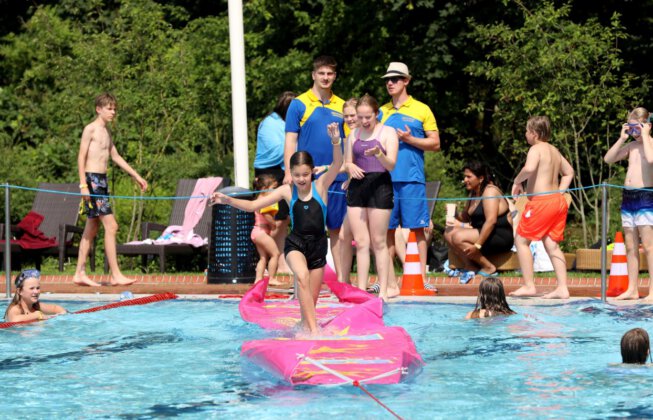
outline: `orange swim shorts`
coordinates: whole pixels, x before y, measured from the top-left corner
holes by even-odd
[[[556,242],[561,242],[564,238],[564,230],[566,223],[568,208],[567,202],[562,194],[552,194],[530,197],[519,220],[517,230],[517,234],[527,239],[534,241],[540,240],[547,235]]]

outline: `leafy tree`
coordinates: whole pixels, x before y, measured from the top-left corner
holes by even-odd
[[[473,61],[467,68],[470,74],[490,80],[494,86],[491,97],[477,97],[469,107],[469,111],[484,112],[492,107],[493,142],[514,168],[519,168],[525,159],[527,146],[523,134],[527,118],[532,115],[546,115],[551,119],[553,128],[553,142],[570,161],[575,170],[574,208],[582,223],[584,244],[598,239],[600,225],[600,190],[583,188],[602,183],[608,174],[602,159],[609,143],[618,135],[620,123],[625,117],[627,110],[637,104],[643,93],[639,79],[622,71],[623,62],[616,42],[627,37],[617,15],[613,16],[610,26],[601,25],[595,18],[581,23],[572,22],[569,18],[570,7],[566,5],[559,8],[548,2],[536,9],[528,9],[521,2],[515,1],[523,9],[523,25],[514,28],[504,24],[477,25],[472,37],[487,50],[486,59]]]

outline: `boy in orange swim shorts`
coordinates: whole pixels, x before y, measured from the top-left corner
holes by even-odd
[[[564,238],[564,232],[568,211],[568,206],[563,194],[558,194],[534,196],[530,198],[525,207],[517,228],[517,233],[521,236],[532,241],[538,241],[547,235],[554,241],[560,243]]]
[[[565,258],[558,244],[562,239],[568,210],[568,205],[560,191],[567,189],[573,179],[574,172],[571,165],[549,141],[551,133],[549,118],[543,116],[536,116],[529,119],[526,126],[526,138],[530,147],[525,165],[514,180],[512,196],[524,193],[522,182],[527,181],[526,193],[530,196],[519,222],[515,239],[515,244],[525,284],[509,295],[516,296],[533,296],[537,293],[534,282],[533,257],[530,250],[530,242],[534,240],[542,240],[554,268],[557,280],[557,289],[541,297],[548,298],[565,299],[569,297]]]

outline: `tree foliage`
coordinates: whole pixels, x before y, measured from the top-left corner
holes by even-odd
[[[256,126],[272,108],[280,91],[302,92],[310,87],[311,59],[325,53],[335,56],[340,64],[334,89],[341,98],[371,93],[383,103],[389,99],[380,77],[390,61],[405,61],[414,75],[408,91],[433,109],[440,129],[443,153],[426,155],[427,178],[443,180],[442,197],[464,195],[459,182],[461,164],[469,158],[488,162],[506,187],[524,157],[523,127],[528,114],[545,113],[553,119],[555,140],[577,169],[576,187],[597,183],[612,175],[600,161],[625,110],[647,94],[647,76],[637,80],[624,71],[648,69],[643,60],[636,61],[637,48],[628,44],[622,53],[626,31],[645,44],[652,1],[641,2],[638,15],[622,22],[614,12],[625,7],[618,1],[603,2],[599,7],[588,8],[585,0],[552,3],[475,0],[452,1],[414,0],[347,1],[343,0],[249,0],[244,2],[247,99],[250,150],[254,151]],[[177,178],[232,174],[233,161],[227,2],[200,0],[40,0],[28,9],[21,3],[14,16],[0,18],[0,145],[2,181],[33,187],[40,181],[77,182],[76,156],[83,126],[94,118],[93,98],[105,89],[118,95],[119,116],[112,128],[118,151],[151,183],[151,196],[173,195]],[[166,220],[171,204],[167,201],[125,201],[116,206],[119,220],[130,229],[121,229],[122,240],[136,236],[140,219]],[[593,217],[586,233],[586,239],[596,235],[596,196],[589,191],[575,193],[579,218]],[[121,170],[111,170],[112,192],[120,196],[139,194]],[[22,192],[12,197],[12,221],[23,217],[33,197]]]
[[[546,115],[551,119],[553,130],[553,142],[570,161],[575,170],[574,206],[582,222],[585,246],[590,241],[596,241],[599,234],[600,190],[583,188],[602,183],[608,174],[602,158],[610,142],[619,135],[619,128],[626,116],[626,110],[637,105],[644,93],[639,78],[622,72],[623,61],[616,44],[627,37],[618,16],[614,16],[609,26],[602,25],[594,18],[578,24],[569,19],[570,6],[556,7],[551,3],[547,3],[533,11],[523,6],[524,18],[523,25],[514,29],[506,24],[478,25],[472,36],[487,52],[485,59],[473,61],[467,68],[471,75],[485,78],[493,84],[492,95],[473,102],[470,109],[478,113],[488,111],[492,112],[492,140],[513,168],[519,168],[525,159],[527,146],[524,139],[525,121],[531,115]]]

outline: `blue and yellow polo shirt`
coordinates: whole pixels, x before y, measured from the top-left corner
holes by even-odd
[[[288,109],[286,116],[285,132],[298,133],[297,151],[306,151],[310,153],[316,166],[329,165],[333,162],[333,157],[331,141],[327,131],[327,126],[334,121],[340,125],[341,136],[344,137],[343,128],[344,122],[342,112],[345,101],[333,93],[328,103],[323,103],[310,89],[292,100]],[[346,174],[339,174],[336,180],[341,181],[346,180]]]
[[[408,126],[413,136],[420,138],[426,138],[425,131],[438,131],[437,125],[434,115],[428,106],[410,96],[408,100],[397,109],[395,109],[391,101],[380,108],[380,120],[383,124],[397,129],[406,130],[405,126]],[[424,151],[400,140],[396,165],[391,174],[393,182],[414,182],[425,183],[424,164]]]

